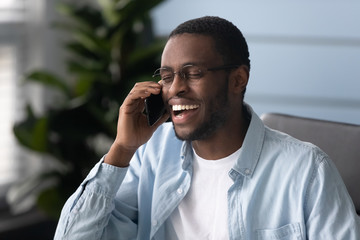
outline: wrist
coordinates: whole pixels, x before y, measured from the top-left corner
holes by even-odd
[[[118,167],[123,167],[121,168],[128,167],[129,165],[129,163],[133,155],[135,154],[136,150],[137,149],[128,149],[121,146],[115,143],[111,146],[111,147],[109,151],[105,157],[104,162],[105,163]]]

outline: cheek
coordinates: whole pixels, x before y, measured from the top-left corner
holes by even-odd
[[[165,105],[167,105],[168,97],[168,93],[167,89],[163,87],[161,91],[162,95],[163,103],[164,101]]]
[[[224,85],[220,87],[217,91],[212,91],[212,93],[207,100],[209,106],[207,106],[213,108],[209,110],[214,111],[218,111],[219,109],[226,108],[229,103],[228,98],[229,100],[227,84],[226,86],[224,83]]]

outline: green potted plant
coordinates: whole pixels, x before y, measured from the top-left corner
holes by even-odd
[[[14,133],[20,144],[29,149],[48,156],[49,161],[55,161],[60,167],[36,176],[26,182],[26,192],[23,187],[17,187],[18,192],[12,204],[17,204],[24,194],[36,194],[38,206],[50,216],[57,218],[63,205],[70,194],[74,192],[91,168],[104,154],[108,145],[115,136],[118,111],[123,99],[136,81],[150,80],[153,69],[159,66],[161,51],[164,45],[164,39],[155,39],[152,33],[152,27],[149,11],[163,0],[97,0],[97,6],[91,5],[81,5],[74,3],[61,3],[58,10],[68,18],[66,22],[56,23],[56,27],[60,28],[68,32],[72,39],[64,46],[70,55],[66,62],[69,79],[65,79],[50,72],[42,71],[34,71],[27,75],[26,81],[41,84],[62,94],[62,101],[55,106],[48,108],[42,116],[35,115],[30,105],[27,106],[27,115],[25,119],[14,126]],[[28,189],[35,189],[40,183],[46,181],[50,183],[45,187],[29,192]]]

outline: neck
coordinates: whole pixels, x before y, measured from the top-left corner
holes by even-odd
[[[210,137],[204,140],[196,140],[192,142],[193,147],[197,154],[201,157],[205,159],[211,160],[215,160],[223,158],[229,156],[241,147],[245,138],[246,133],[250,123],[249,119],[245,113],[242,113],[239,118],[230,119],[228,123],[224,127],[220,129]]]

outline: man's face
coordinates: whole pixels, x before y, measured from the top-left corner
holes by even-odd
[[[206,36],[195,34],[183,34],[171,38],[166,45],[162,57],[162,66],[171,69],[176,72],[189,65],[198,66],[204,70],[204,74],[201,78],[194,80],[189,80],[181,78],[179,74],[175,74],[173,81],[163,85],[163,98],[169,109],[176,134],[179,139],[186,140],[203,140],[210,137],[225,124],[229,114],[228,93],[228,73],[225,71],[206,71],[206,69],[221,66],[224,64],[220,55],[216,52],[212,38]]]

